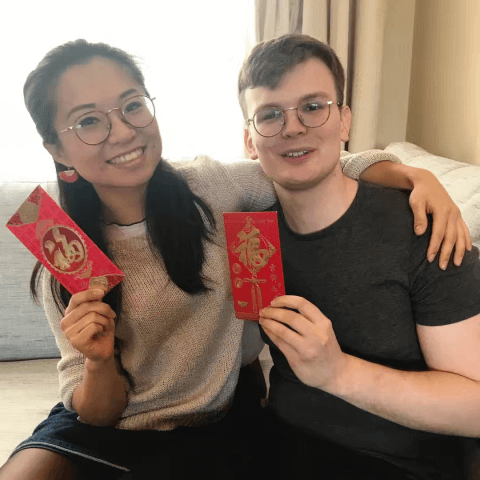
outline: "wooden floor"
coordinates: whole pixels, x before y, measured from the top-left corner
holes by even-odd
[[[0,362],[0,466],[5,463],[13,449],[22,441],[29,437],[34,429],[48,414],[55,404],[59,402],[58,374],[56,368],[58,359],[42,359],[42,360],[8,362]]]

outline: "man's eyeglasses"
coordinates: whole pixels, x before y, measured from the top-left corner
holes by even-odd
[[[59,134],[63,133],[69,130],[73,130],[79,139],[84,143],[90,145],[97,145],[105,141],[109,136],[111,129],[111,123],[108,114],[115,110],[119,110],[123,121],[133,127],[138,128],[142,128],[146,127],[152,123],[155,117],[155,109],[153,100],[146,96],[138,95],[127,99],[120,107],[113,108],[106,112],[98,111],[91,111],[81,115],[75,122],[75,124],[59,132]]]
[[[263,137],[272,137],[280,133],[283,129],[286,123],[285,118],[285,112],[289,110],[297,110],[297,116],[301,123],[307,127],[314,128],[324,125],[329,120],[331,105],[335,102],[326,100],[320,97],[315,97],[299,103],[298,107],[289,108],[282,110],[276,107],[268,107],[257,112],[252,118],[247,120],[247,125],[252,121],[256,131]],[[340,108],[343,104],[336,103]]]

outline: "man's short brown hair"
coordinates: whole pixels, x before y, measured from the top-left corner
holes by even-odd
[[[243,64],[239,74],[238,87],[238,96],[245,120],[248,116],[245,100],[245,91],[249,88],[263,87],[276,88],[284,76],[296,66],[312,58],[317,58],[325,64],[332,74],[335,83],[337,102],[343,105],[345,79],[344,70],[339,59],[333,49],[328,45],[310,36],[299,34],[288,34],[277,38],[257,44]]]

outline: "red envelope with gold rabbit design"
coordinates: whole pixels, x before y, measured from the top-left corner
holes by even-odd
[[[241,213],[224,213],[224,220],[234,303],[235,314],[237,318],[245,320],[259,320],[259,310],[268,306],[275,297],[285,295],[285,291],[278,225],[277,212],[243,212]]]
[[[60,282],[68,291],[72,294],[92,288],[98,288],[108,291],[118,284],[125,275],[111,261],[85,234],[60,207],[42,188],[38,185],[8,222],[6,226]]]

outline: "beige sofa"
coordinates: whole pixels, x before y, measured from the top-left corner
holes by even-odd
[[[59,401],[56,365],[59,353],[42,309],[33,305],[29,296],[29,278],[35,260],[7,229],[2,227],[0,233],[0,295],[2,299],[0,306],[0,466],[4,463],[15,446],[30,435],[35,426],[46,417],[50,409]],[[461,209],[465,220],[469,226],[474,241],[480,248],[480,166],[474,166],[434,156],[411,144],[398,143],[389,145],[386,150],[397,155],[407,164],[428,169],[437,175]],[[37,184],[0,182],[0,224],[3,226]],[[263,352],[260,360],[266,374],[272,364],[267,352]],[[55,183],[41,184],[50,194],[54,195]]]

